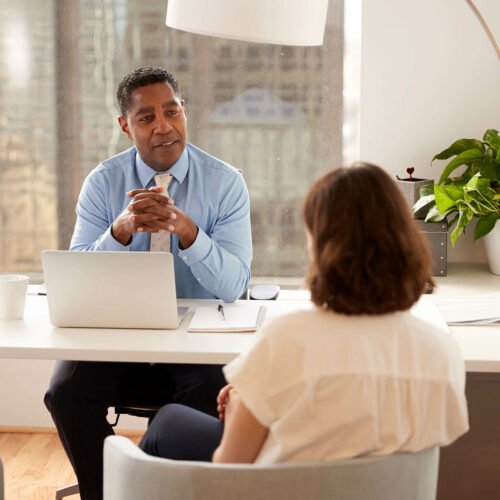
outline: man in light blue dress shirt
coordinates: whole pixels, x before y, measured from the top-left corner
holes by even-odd
[[[150,249],[151,233],[167,230],[170,234],[170,248],[174,258],[177,298],[217,298],[233,302],[245,291],[249,281],[252,252],[248,193],[242,175],[234,168],[187,143],[187,114],[173,75],[160,68],[144,67],[126,76],[120,84],[117,95],[121,113],[119,120],[121,130],[134,142],[134,147],[102,162],[85,180],[77,205],[77,220],[71,244],[71,250],[90,251],[146,251]],[[216,416],[216,395],[225,382],[219,366],[201,365],[78,362],[58,362],[44,401],[52,415],[64,447],[77,476],[82,500],[102,499],[102,447],[105,436],[114,433],[106,419],[108,407],[120,403],[130,405],[144,403],[161,405],[170,402],[184,403]],[[163,195],[164,188],[155,184],[154,175],[166,171],[173,176],[168,186],[168,198]],[[162,297],[151,297],[160,307]],[[134,392],[138,388],[141,400],[137,401]]]

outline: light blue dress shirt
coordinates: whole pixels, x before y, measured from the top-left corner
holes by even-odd
[[[175,205],[192,219],[199,229],[195,242],[187,249],[180,249],[177,235],[171,234],[171,249],[174,259],[177,298],[218,298],[232,302],[241,296],[249,283],[252,248],[248,192],[242,175],[234,168],[188,143],[178,161],[167,170],[174,176],[168,188],[169,196],[174,199]],[[136,233],[129,244],[125,246],[115,240],[111,233],[111,225],[131,201],[126,192],[136,189],[148,188],[155,185],[153,176],[158,172],[144,163],[134,147],[104,161],[89,174],[83,185],[76,208],[77,219],[70,249],[84,251],[150,251],[150,233]]]

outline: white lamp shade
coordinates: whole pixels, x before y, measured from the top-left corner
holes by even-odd
[[[246,41],[288,45],[313,46],[322,44],[323,40],[328,4],[328,0],[168,0],[166,24],[173,28],[194,33]]]

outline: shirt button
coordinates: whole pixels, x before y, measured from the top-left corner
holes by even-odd
[[[187,256],[183,256],[183,260],[187,260],[189,258]]]
[[[200,281],[201,281],[201,277],[198,277],[197,280]]]

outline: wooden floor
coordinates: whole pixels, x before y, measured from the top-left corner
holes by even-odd
[[[54,500],[56,489],[76,482],[75,476],[57,435],[53,433],[19,433],[0,433],[0,456],[4,464],[5,488],[5,500]],[[130,437],[134,442],[138,443],[140,439],[138,435]],[[72,495],[67,500],[79,500],[79,495]]]

